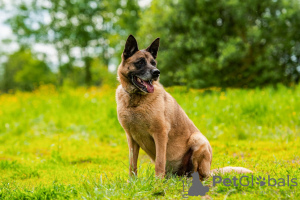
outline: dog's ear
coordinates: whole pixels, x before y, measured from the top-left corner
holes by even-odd
[[[159,44],[160,38],[156,38],[152,43],[146,50],[147,51],[151,53],[151,54],[154,58],[155,59],[156,59],[158,50],[159,48]]]
[[[128,59],[130,57],[135,53],[138,51],[138,45],[136,40],[133,35],[129,35],[129,37],[127,39],[123,53],[124,60]]]

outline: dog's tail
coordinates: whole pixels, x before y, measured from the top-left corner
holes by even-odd
[[[252,171],[246,168],[242,167],[235,167],[227,166],[227,167],[215,169],[213,170],[211,170],[211,176],[212,176],[219,173],[223,174],[226,173],[235,172],[240,174],[245,173],[253,173]]]

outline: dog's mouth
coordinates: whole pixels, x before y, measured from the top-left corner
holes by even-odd
[[[132,81],[135,86],[142,91],[146,93],[152,93],[154,92],[153,79],[147,80],[142,80],[142,79],[138,77],[133,75],[132,77]]]

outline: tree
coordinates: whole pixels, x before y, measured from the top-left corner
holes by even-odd
[[[300,2],[296,0],[267,0],[263,1],[257,0],[235,0],[231,1],[223,0],[210,0],[206,1],[198,0],[187,1],[181,0],[176,1],[168,0],[159,1],[153,0],[151,6],[142,16],[142,26],[138,36],[148,43],[154,38],[161,37],[160,53],[158,57],[158,66],[162,72],[161,80],[165,85],[186,84],[192,87],[208,87],[212,86],[227,87],[253,87],[281,83],[288,84],[299,78],[300,67],[300,37],[297,33],[300,27]],[[163,7],[165,12],[160,12]]]
[[[3,84],[2,88],[6,93],[10,90],[19,89],[31,91],[40,85],[50,83],[55,84],[55,80],[56,78],[49,68],[46,63],[35,58],[30,51],[26,50],[22,50],[9,56],[7,61],[4,65],[4,69]]]
[[[109,60],[113,56],[115,47],[120,45],[115,41],[119,41],[121,35],[127,35],[127,31],[136,31],[136,22],[138,18],[139,7],[137,5],[137,0],[129,1],[105,0],[100,1],[88,0],[75,0],[71,1],[59,0],[29,0],[27,1],[15,1],[12,3],[16,9],[13,15],[7,21],[12,28],[18,39],[18,43],[22,46],[31,47],[32,44],[39,43],[53,45],[57,51],[59,56],[60,65],[64,67],[63,75],[73,71],[73,65],[78,65],[83,61],[85,69],[85,81],[88,86],[91,82],[91,62],[94,57],[100,57],[102,62],[108,66]],[[128,19],[126,22],[121,20]],[[129,27],[124,25],[125,22]]]

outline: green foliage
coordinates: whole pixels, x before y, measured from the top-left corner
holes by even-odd
[[[165,86],[178,85],[184,85],[195,88],[202,88],[214,86],[223,88],[227,87],[252,88],[278,84],[291,85],[300,81],[300,36],[297,32],[300,28],[300,2],[296,0],[244,0],[220,0],[193,0],[189,1],[179,0],[152,0],[150,7],[140,7],[137,0],[130,1],[110,0],[97,1],[91,0],[77,0],[73,1],[53,0],[6,1],[0,0],[0,10],[9,11],[12,6],[14,10],[8,17],[6,22],[11,28],[20,47],[32,49],[36,43],[52,46],[57,52],[59,71],[57,78],[60,85],[79,86],[84,85],[89,86],[110,83],[114,84],[113,75],[108,72],[108,66],[113,64],[118,66],[126,39],[129,34],[137,35],[140,48],[147,47],[154,38],[158,37],[162,38],[158,58],[158,66],[161,70],[161,81]],[[25,73],[16,79],[23,79],[22,88],[33,88],[24,84],[26,73]],[[93,66],[94,60],[101,60],[101,69]]]
[[[199,0],[187,1],[153,0],[151,6],[142,17],[140,21],[141,28],[138,37],[148,43],[156,37],[161,37],[160,52],[158,56],[159,63],[162,73],[162,81],[165,85],[182,84],[194,87],[207,87],[211,86],[226,87],[253,87],[279,83],[289,84],[299,79],[300,73],[299,69],[300,55],[300,35],[296,33],[300,26],[300,3],[296,0],[289,1],[281,0],[276,1],[270,0],[262,1],[258,0],[244,1],[237,0],[229,1],[225,0],[219,1],[215,0],[205,1]],[[164,12],[160,12],[163,7]]]
[[[116,86],[118,82],[116,76],[117,76],[116,73],[113,73],[108,70],[107,66],[106,66],[102,63],[100,59],[94,59],[91,64],[92,80],[92,84],[97,86],[104,85]]]
[[[99,86],[101,85],[105,85],[116,86],[117,83],[116,74],[109,71],[107,66],[101,62],[101,60],[97,58],[91,60],[90,66],[91,74],[91,85]],[[64,77],[62,81],[63,81],[62,86],[72,87],[85,86],[86,82],[85,83],[85,78],[83,75],[85,72],[85,68],[81,67],[72,67],[72,69],[69,69],[69,65],[67,64],[60,67],[60,71],[59,75],[60,77]]]
[[[6,91],[18,89],[26,90],[30,91],[42,84],[46,84],[51,83],[55,84],[56,78],[55,76],[48,67],[45,62],[39,60],[34,57],[30,51],[22,50],[9,56],[8,61],[4,65],[4,72],[2,84],[2,90]]]
[[[73,87],[84,86],[85,84],[85,77],[82,75],[85,73],[84,68],[80,67],[73,66],[69,71],[68,66],[70,65],[66,64],[61,66],[60,67],[60,72],[59,74],[61,78],[61,85],[69,87]],[[66,73],[63,72],[67,70],[68,70]]]
[[[7,21],[16,35],[18,43],[23,46],[27,46],[32,47],[32,44],[39,43],[47,44],[55,47],[56,51],[58,52],[60,64],[63,68],[66,64],[69,70],[61,78],[68,77],[68,73],[74,73],[72,70],[73,66],[76,66],[76,62],[80,61],[84,63],[85,70],[83,74],[86,85],[90,85],[92,81],[91,68],[91,60],[96,57],[100,57],[105,65],[108,66],[110,57],[116,52],[120,53],[120,42],[121,36],[125,37],[129,33],[135,33],[137,28],[136,23],[138,19],[139,12],[139,8],[136,0],[132,1],[104,0],[105,1],[83,0],[70,1],[60,0],[30,0],[26,2],[18,1],[9,3],[15,7],[16,11],[11,15]],[[78,53],[73,53],[75,49]]]

